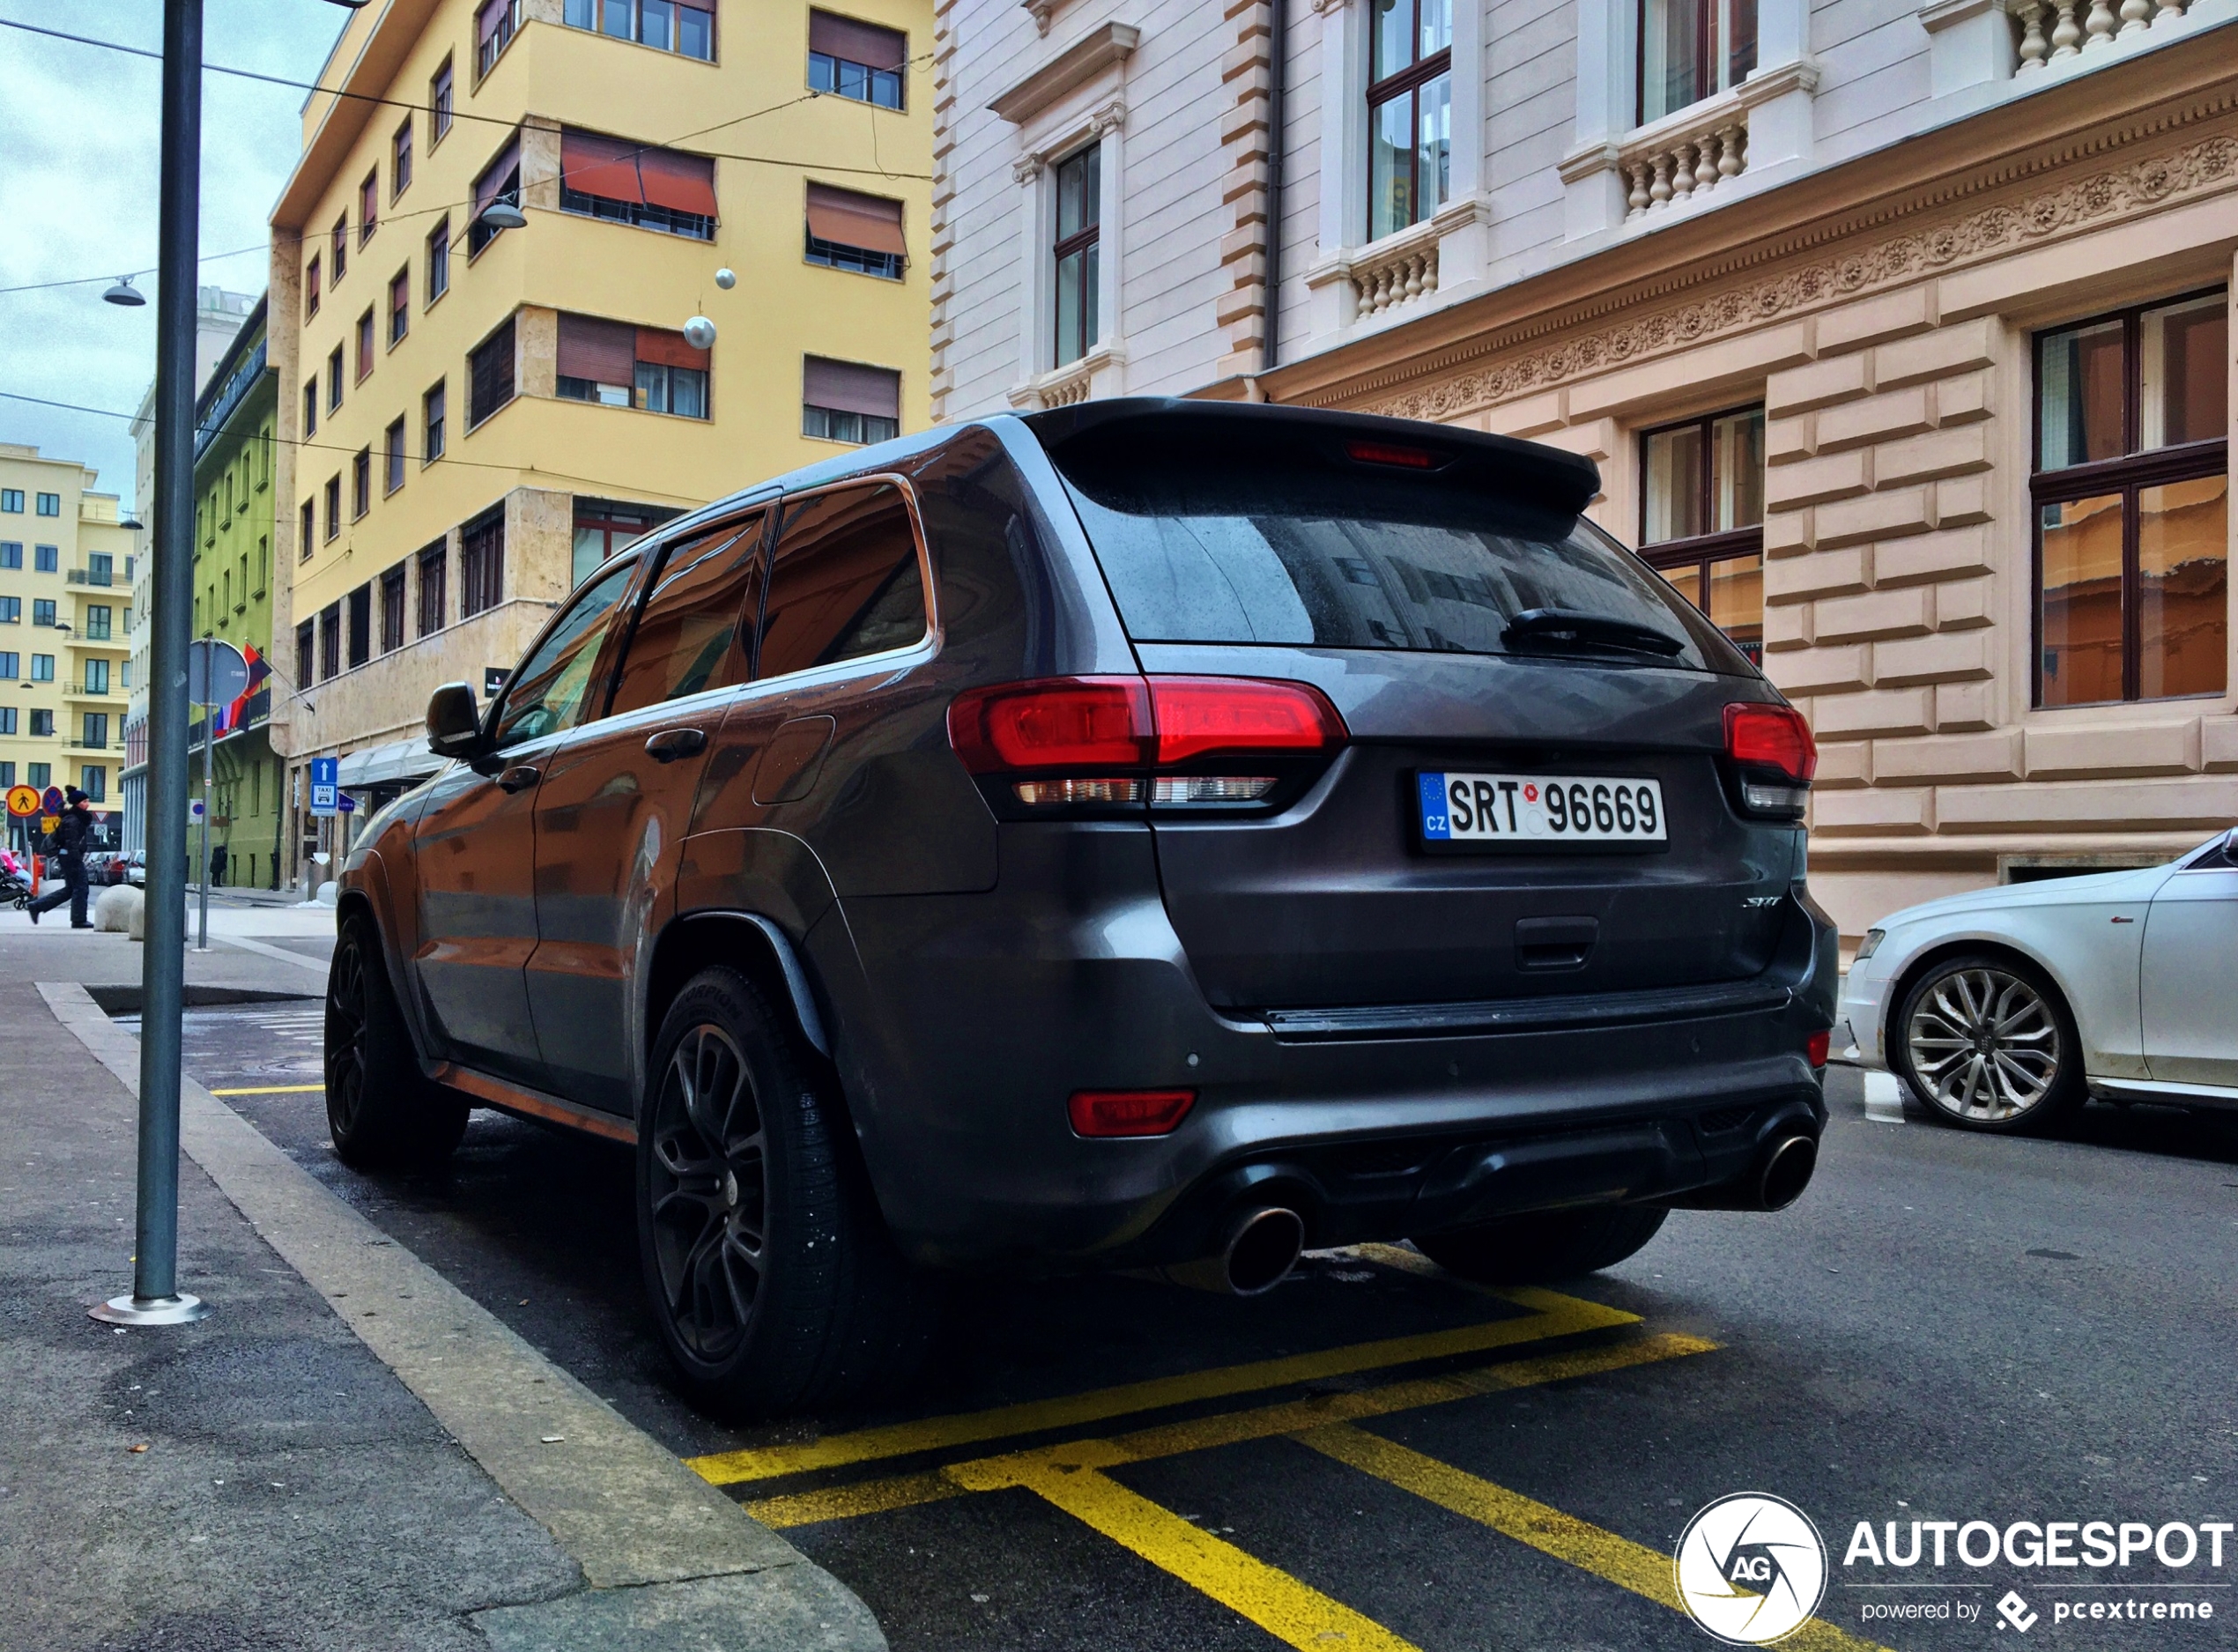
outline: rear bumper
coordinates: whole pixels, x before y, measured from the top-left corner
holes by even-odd
[[[1501,1215],[1590,1201],[1679,1199],[1746,1173],[1768,1133],[1820,1130],[1826,1109],[1804,1042],[1834,1020],[1834,936],[1831,924],[1798,893],[1777,960],[1746,1000],[1571,1024],[1375,1028],[1346,1036],[1218,1014],[1206,1005],[1155,897],[1089,904],[1060,920],[974,896],[854,900],[810,937],[810,952],[835,1010],[836,1057],[881,1209],[907,1251],[925,1263],[1112,1268],[1187,1260],[1210,1248],[1210,1233],[1237,1200],[1281,1196],[1301,1210],[1313,1245],[1397,1237]],[[1082,1140],[1069,1130],[1064,1102],[1073,1089],[1194,1086],[1199,1100],[1179,1130],[1156,1139]]]

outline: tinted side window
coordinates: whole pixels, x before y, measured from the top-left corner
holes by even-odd
[[[788,511],[773,563],[756,673],[760,678],[808,669],[916,643],[926,631],[925,601],[912,521],[899,489],[882,484],[815,495]]]
[[[764,516],[759,510],[743,521],[735,521],[670,548],[636,625],[618,680],[611,711],[615,715],[745,679],[747,673],[740,623],[751,627],[753,598],[757,596]]]
[[[618,567],[581,594],[514,673],[501,703],[494,743],[500,748],[573,727],[580,720],[604,637],[635,571],[634,562]]]

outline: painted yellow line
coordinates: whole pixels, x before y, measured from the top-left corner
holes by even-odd
[[[1298,1434],[1302,1444],[1676,1611],[1685,1611],[1676,1591],[1671,1558],[1520,1494],[1345,1422]],[[1855,1637],[1823,1620],[1811,1619],[1779,1644],[1809,1652],[1879,1652],[1878,1644]]]
[[[1175,1456],[1625,1368],[1715,1350],[1716,1344],[1680,1334],[1661,1334],[1631,1342],[1388,1384],[1348,1393],[1324,1395],[1136,1431],[1114,1437],[977,1459],[933,1472],[887,1478],[852,1485],[747,1502],[747,1512],[771,1527],[782,1528],[863,1515],[1024,1484],[1050,1468],[1107,1467]]]
[[[687,1460],[687,1465],[714,1485],[728,1485],[1091,1424],[1138,1412],[1431,1359],[1479,1352],[1590,1330],[1637,1324],[1637,1315],[1556,1293],[1527,1287],[1499,1293],[1501,1299],[1529,1311],[1519,1317],[1157,1379],[1048,1399],[834,1435],[804,1444],[743,1449]]]
[[[212,1096],[222,1097],[322,1093],[325,1087],[322,1083],[312,1085],[214,1089],[207,1093]]]
[[[1289,1646],[1315,1652],[1416,1652],[1412,1645],[1363,1615],[1134,1493],[1093,1469],[1065,1472],[1047,1467],[1025,1482],[1028,1488],[1093,1529],[1256,1624]]]

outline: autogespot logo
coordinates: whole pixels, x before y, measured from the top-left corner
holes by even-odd
[[[1814,1523],[1797,1507],[1768,1493],[1742,1493],[1723,1497],[1697,1512],[1680,1537],[1675,1558],[1676,1589],[1689,1616],[1708,1633],[1733,1645],[1760,1645],[1775,1641],[1794,1632],[1816,1612],[1827,1587],[1829,1559]]]

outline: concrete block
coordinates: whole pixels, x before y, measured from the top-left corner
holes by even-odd
[[[1934,830],[1934,793],[1926,788],[1898,789],[1877,784],[1870,789],[1833,791],[1814,796],[1813,829],[1826,836],[1874,835],[1923,835]]]
[[[1934,488],[1933,525],[1946,528],[1969,525],[1990,520],[1993,515],[1990,478],[1977,475],[1938,482]]]
[[[1936,295],[1931,284],[1923,284],[1861,300],[1819,315],[1817,337],[1820,356],[1830,357],[1929,331],[1936,324]]]
[[[1863,646],[1818,647],[1767,656],[1765,673],[1775,686],[1789,696],[1849,693],[1871,686],[1867,649]]]
[[[1977,526],[1916,535],[1876,545],[1874,559],[1875,584],[1883,589],[1981,574],[1990,572],[1989,546],[1985,529]]]
[[[1860,354],[1824,360],[1773,374],[1767,379],[1765,395],[1767,418],[1795,414],[1864,396],[1870,389],[1869,359]]]
[[[1916,337],[1881,344],[1872,355],[1873,382],[1884,389],[1930,380],[1994,365],[1999,334],[1995,318],[1986,316],[1955,324],[1946,324]]]
[[[2227,772],[2238,769],[2238,717],[2206,717],[2202,723],[2202,748],[2203,767],[2211,772]]]
[[[1819,596],[1852,594],[1868,589],[1873,584],[1871,546],[1856,547],[1769,561],[1763,571],[1765,599],[1767,604],[1801,601]]]
[[[2027,731],[2026,774],[2031,779],[2079,779],[2112,774],[2175,774],[2194,772],[2202,767],[2202,722],[2195,717],[2180,721],[2058,728],[2034,727]]]
[[[1767,515],[1762,529],[1764,547],[1767,558],[1798,554],[1811,547],[1812,512],[1809,507],[1800,509]]]
[[[1874,644],[1871,668],[1875,683],[1886,686],[1901,686],[1916,684],[1981,680],[1991,676],[1988,656],[1989,631],[1940,632],[1923,637],[1883,641]]]
[[[2021,737],[2019,730],[1955,737],[1946,734],[1919,739],[1876,741],[1872,748],[1876,783],[1923,783],[1938,782],[2007,781],[2021,778]]]
[[[2008,785],[1982,785],[1945,789],[1938,793],[1937,812],[1942,831],[2009,833],[2030,832],[2213,831],[2238,819],[2238,776],[2185,776],[2108,786],[2100,780],[2055,782],[2034,778]]]
[[[1871,758],[1873,745],[1867,741],[1855,741],[1822,746],[1813,784],[1814,794],[1832,790],[1851,789],[1870,784],[1872,779]]]
[[[1996,684],[1994,680],[1939,684],[1933,689],[1936,727],[1941,732],[1956,733],[1988,730],[1999,725],[1996,711]]]
[[[1989,469],[1990,463],[1988,425],[1978,423],[1929,432],[1874,448],[1873,472],[1879,484],[1889,485],[1967,475]]]
[[[1928,386],[1916,386],[1888,393],[1871,396],[1804,416],[1815,421],[1818,452],[1830,453],[1917,434],[1932,428]],[[1884,482],[1892,478],[1885,472],[1877,472]]]
[[[1490,432],[1528,438],[1560,426],[1566,422],[1560,390],[1552,390],[1499,405],[1487,411],[1485,428]]]
[[[1767,607],[1764,616],[1765,645],[1768,653],[1811,647],[1811,608],[1807,604],[1790,606]]]
[[[1944,631],[1964,630],[1992,624],[1995,617],[1991,605],[1993,595],[1991,581],[1986,577],[1952,582],[1921,589],[1931,591],[1937,627]]]
[[[1814,416],[1804,414],[1767,419],[1766,430],[1766,449],[1767,462],[1774,464],[1783,463],[1808,456],[1816,450],[1812,425]]]
[[[120,885],[104,888],[95,900],[91,915],[96,930],[125,934],[134,940],[145,939],[145,897],[142,889],[128,885]]]
[[[1885,541],[1902,536],[1924,532],[1930,526],[1930,497],[1926,490],[1917,487],[1876,493],[1864,497],[1832,501],[1815,508],[1813,518],[1813,541],[1821,550],[1865,541]]]
[[[1941,382],[1931,386],[1937,424],[1946,426],[1985,419],[1990,416],[1993,378],[1986,370]]]
[[[1924,634],[1935,629],[1930,589],[1922,587],[1887,591],[1875,590],[1855,596],[1829,598],[1813,604],[1813,633],[1818,641],[1871,641]]]
[[[1767,508],[1780,509],[1851,497],[1868,492],[1873,482],[1866,450],[1848,453],[1822,456],[1767,469],[1766,478]]]
[[[1925,734],[1932,730],[1931,693],[1927,688],[1871,691],[1829,697],[1818,702],[1812,727],[1819,740],[1830,742],[1869,737]]]

